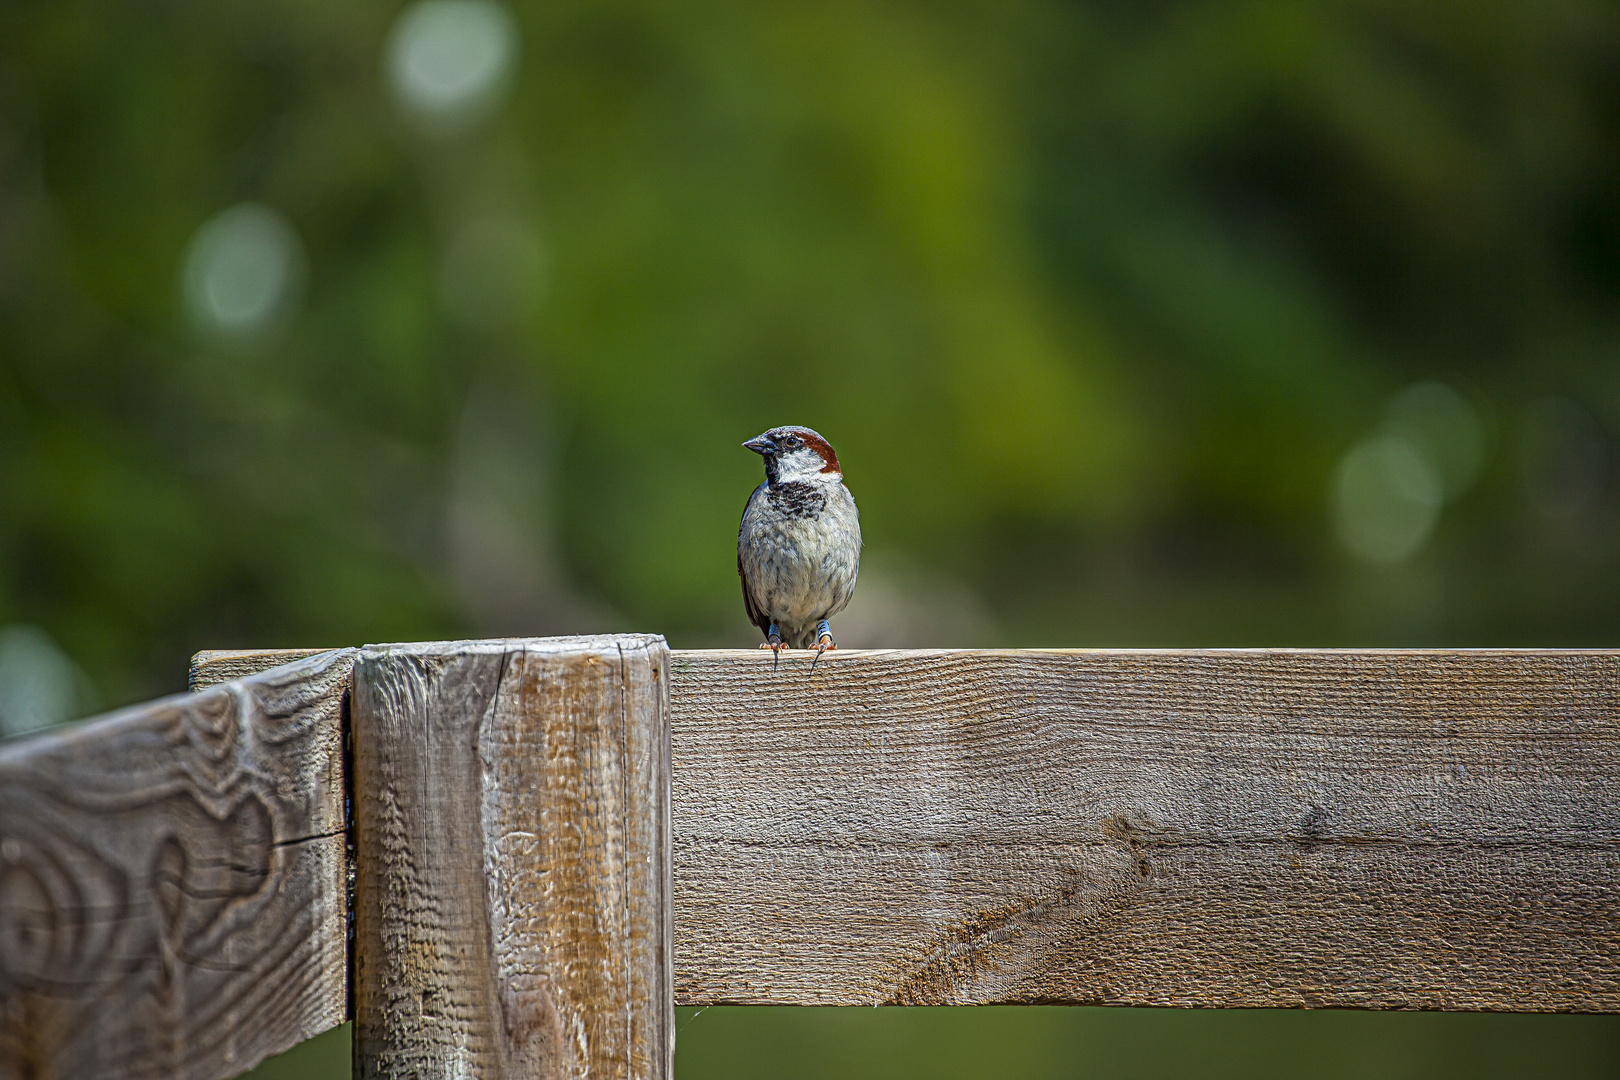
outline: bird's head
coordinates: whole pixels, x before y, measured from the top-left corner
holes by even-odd
[[[768,480],[773,485],[781,482],[802,481],[831,476],[837,479],[842,474],[836,454],[824,438],[811,429],[797,426],[785,426],[772,429],[741,444],[763,456]]]

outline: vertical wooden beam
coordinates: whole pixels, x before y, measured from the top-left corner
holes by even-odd
[[[362,1078],[609,1078],[669,1080],[673,1058],[673,996],[670,964],[668,650],[661,636],[623,635],[367,647],[355,664],[353,709],[356,831],[356,1073]]]

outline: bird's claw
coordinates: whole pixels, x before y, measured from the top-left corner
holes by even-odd
[[[823,633],[818,640],[815,650],[817,655],[812,661],[811,670],[813,671],[822,654],[827,651],[836,649],[837,647],[830,633]]]
[[[776,634],[772,633],[767,641],[758,646],[762,649],[770,649],[773,653],[773,673],[777,668],[781,651],[790,647]]]

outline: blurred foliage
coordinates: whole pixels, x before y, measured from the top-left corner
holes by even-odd
[[[868,556],[847,643],[1080,645],[1417,644],[1615,645],[1620,636],[1620,483],[1620,8],[1593,0],[1233,2],[655,3],[521,0],[478,24],[503,37],[479,92],[453,108],[457,74],[420,66],[402,4],[221,0],[8,0],[0,14],[0,615],[20,648],[60,648],[64,686],[11,694],[31,711],[128,701],[179,688],[192,650],[614,629],[662,631],[678,646],[750,643],[733,574],[735,521],[760,466],[737,442],[776,423],[811,423],[837,446],[862,508]],[[1413,428],[1413,402],[1427,402],[1439,426]]]
[[[1538,1077],[1590,1080],[1613,1076],[1620,1054],[1611,1017],[1591,1017],[1326,1011],[1114,1009],[1013,1006],[1008,1007],[875,1009],[727,1008],[701,1011],[684,1009],[677,1050],[677,1074],[688,1078],[729,1077],[752,1080],[867,1080],[973,1080],[1008,1076],[1036,1080],[1355,1080],[1427,1080],[1451,1076],[1498,1080]]]
[[[201,646],[331,643],[517,631],[652,628],[681,644],[747,643],[729,552],[736,516],[759,467],[736,443],[775,422],[811,422],[835,441],[862,506],[877,594],[906,604],[912,644],[949,625],[953,644],[1607,644],[1620,628],[1613,434],[1620,422],[1620,12],[1604,3],[1117,3],[658,5],[626,1],[516,5],[513,73],[470,120],[424,123],[390,87],[384,57],[398,4],[17,1],[0,16],[0,619],[44,626],[115,703],[177,685],[184,655]],[[1393,565],[1366,564],[1336,541],[1330,504],[1335,467],[1404,386],[1437,379],[1483,417],[1484,479],[1441,512],[1410,519],[1419,548]],[[303,249],[291,310],[265,333],[223,340],[185,317],[184,261],[208,222],[241,203],[268,206]],[[973,618],[942,617],[930,594],[968,595]]]
[[[1620,1054],[1613,1017],[1398,1012],[1375,1014],[1340,1011],[1201,1011],[1013,1006],[965,1008],[679,1008],[676,1075],[688,1078],[734,1077],[738,1080],[974,1080],[1002,1076],[1040,1080],[1291,1080],[1305,1076],[1329,1080],[1425,1080],[1453,1076],[1484,1080],[1555,1077],[1565,1080],[1603,1080],[1614,1075]],[[300,1080],[346,1069],[352,1046],[348,1024],[265,1063],[250,1080]]]

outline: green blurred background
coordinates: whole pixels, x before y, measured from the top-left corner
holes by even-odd
[[[0,7],[0,728],[13,733],[183,688],[187,655],[200,649],[617,630],[662,631],[676,647],[751,644],[734,577],[735,522],[760,465],[738,442],[780,422],[815,425],[836,445],[862,509],[867,555],[856,603],[836,625],[844,645],[1620,645],[1620,7],[1562,0],[1271,3],[1080,0],[804,3],[205,0],[9,0]],[[1608,1018],[1026,1010],[715,1010],[685,1020],[681,1076],[1609,1076],[1620,1072],[1620,1026]],[[264,1075],[342,1075],[342,1031],[266,1067]]]

